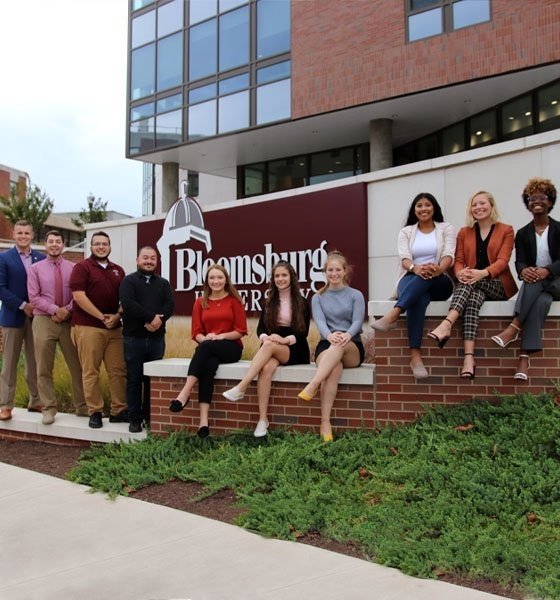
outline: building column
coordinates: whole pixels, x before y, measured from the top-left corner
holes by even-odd
[[[162,163],[162,212],[167,212],[170,208],[179,198],[179,167],[178,163]]]
[[[392,167],[393,163],[392,134],[392,119],[377,119],[369,122],[370,158],[370,172]]]

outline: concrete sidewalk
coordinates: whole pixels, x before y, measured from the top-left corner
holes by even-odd
[[[237,527],[176,510],[122,497],[110,502],[105,495],[88,493],[88,488],[38,473],[0,463],[0,500],[1,504],[0,539],[0,600],[248,600],[255,599],[278,600],[492,600],[500,597],[436,581],[411,578],[395,570],[303,544],[266,539]]]

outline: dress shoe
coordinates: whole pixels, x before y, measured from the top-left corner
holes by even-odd
[[[317,390],[310,394],[305,391],[305,389],[299,393],[297,394],[298,398],[299,398],[307,402],[311,401],[313,399],[317,392]]]
[[[0,420],[2,421],[6,421],[12,419],[12,409],[4,407],[0,409]]]
[[[43,409],[42,405],[40,404],[35,404],[37,405],[32,405],[28,406],[27,411],[29,412],[42,413]]]
[[[128,410],[126,409],[115,415],[110,415],[109,420],[110,423],[129,423],[129,419]]]
[[[103,427],[102,414],[101,412],[96,412],[92,413],[89,419],[89,427],[95,429]]]
[[[42,414],[42,424],[45,425],[50,425],[54,423],[55,419],[55,415],[56,413],[52,410],[44,410]]]
[[[388,332],[396,328],[398,322],[390,322],[383,318],[376,320],[371,323],[371,326],[374,330],[382,332]]]
[[[183,404],[182,400],[176,399],[175,399],[170,402],[169,409],[172,412],[181,412],[189,403],[191,398],[187,398],[186,402]]]
[[[473,367],[472,371],[467,370],[463,370],[460,374],[460,378],[465,379],[473,380],[475,379],[476,371],[476,366],[473,361]],[[464,353],[464,356],[474,356],[474,354],[472,353]]]
[[[141,422],[137,421],[131,421],[129,425],[129,432],[132,433],[138,433],[142,432],[142,426]]]
[[[202,426],[198,429],[197,434],[197,436],[202,439],[206,438],[210,435],[210,431],[208,426]]]

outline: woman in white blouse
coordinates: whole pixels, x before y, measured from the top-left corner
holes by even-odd
[[[383,317],[372,324],[374,330],[386,332],[396,327],[397,318],[406,311],[412,373],[416,379],[427,378],[429,374],[422,361],[421,346],[426,309],[430,302],[449,298],[453,290],[452,281],[447,272],[454,259],[456,236],[451,224],[444,222],[442,211],[435,197],[429,193],[420,193],[412,201],[405,226],[400,232],[398,238],[398,250],[400,261],[400,270],[395,297],[396,305]]]

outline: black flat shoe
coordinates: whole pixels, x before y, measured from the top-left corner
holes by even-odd
[[[188,398],[186,402],[183,404],[179,399],[175,399],[170,402],[169,409],[172,412],[181,412],[188,404],[190,400],[190,398]]]
[[[203,426],[199,428],[197,432],[197,436],[202,439],[208,437],[210,433],[209,427],[207,426]]]

